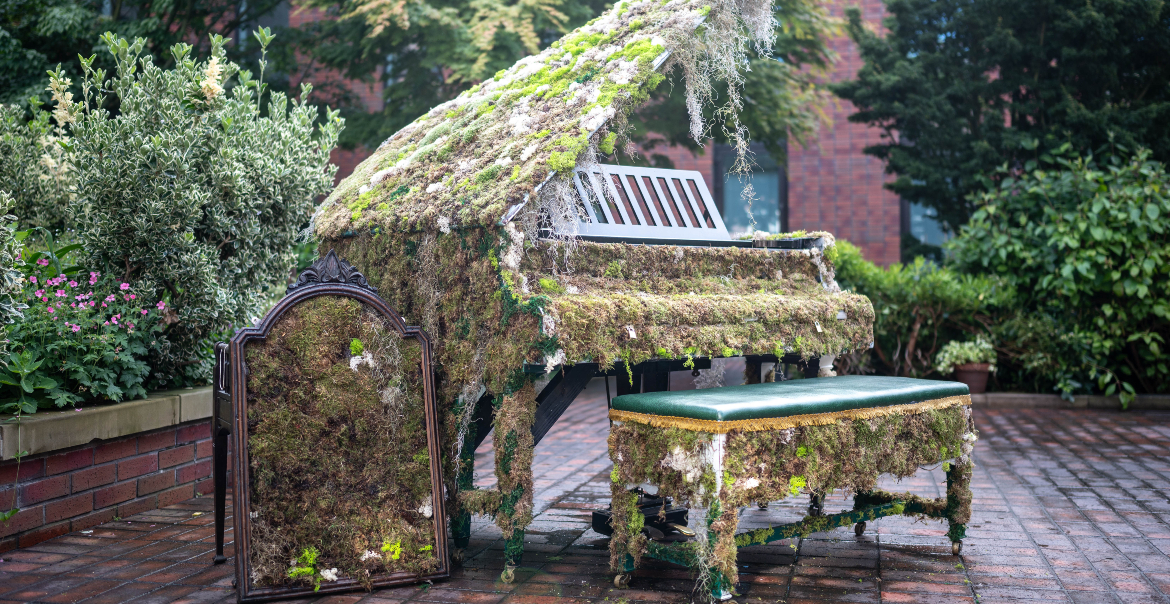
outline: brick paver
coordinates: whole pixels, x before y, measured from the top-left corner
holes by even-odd
[[[974,513],[962,557],[952,557],[942,523],[888,517],[873,523],[860,539],[846,529],[742,550],[738,602],[938,602],[1170,602],[1170,413],[995,409],[975,412],[981,438],[975,449]],[[537,516],[527,535],[525,563],[512,585],[498,582],[503,556],[499,531],[486,519],[475,519],[467,561],[449,580],[425,585],[301,601],[378,604],[405,602],[564,604],[692,601],[692,583],[685,569],[651,561],[638,572],[629,590],[614,590],[607,568],[606,540],[588,528],[590,511],[605,506],[609,495],[604,396],[592,387],[538,447],[535,463]],[[114,602],[157,603],[234,602],[231,564],[211,566],[213,540],[210,497],[202,497],[52,539],[35,546],[2,554],[0,565],[0,602]],[[765,526],[799,519],[808,502],[798,497],[763,510],[745,509],[742,526]],[[946,482],[941,468],[929,468],[892,487],[940,497]],[[492,481],[490,442],[477,454],[477,484],[488,487]],[[851,507],[849,497],[836,492],[825,505],[829,512]],[[692,524],[703,515],[695,510]]]

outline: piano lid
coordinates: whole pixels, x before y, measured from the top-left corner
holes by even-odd
[[[436,107],[393,135],[338,185],[314,217],[314,230],[323,240],[376,228],[404,231],[496,226],[510,222],[554,174],[571,171],[618,116],[634,109],[663,79],[658,72],[677,47],[690,43],[696,27],[718,8],[702,0],[676,0],[665,4],[657,2],[619,3],[593,22],[573,31],[541,53],[523,59],[453,99]]]

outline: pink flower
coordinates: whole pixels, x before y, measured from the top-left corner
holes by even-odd
[[[77,287],[78,283],[76,281],[70,280],[68,283],[68,284],[71,288],[73,287]]]
[[[43,302],[48,302],[48,297],[46,296],[47,297],[42,297],[41,300]]]
[[[110,323],[109,321],[106,321],[102,324],[106,326],[110,325]]]
[[[45,293],[43,289],[36,290],[34,294],[35,297],[39,298],[45,295],[43,294]]]
[[[31,283],[36,284],[38,281],[37,277],[35,276],[30,276],[29,278]]]
[[[74,303],[71,303],[71,307],[76,308],[77,305],[76,302],[72,302]]]
[[[165,302],[161,301],[159,301],[156,306],[160,311],[164,309],[165,307]]]
[[[136,295],[132,294],[129,297],[130,300],[132,300],[136,299]]]
[[[81,329],[79,325],[75,324],[71,326],[71,328],[73,332],[77,332]]]
[[[56,294],[54,294],[58,297],[65,297],[66,295],[65,291],[63,290],[57,290]]]
[[[118,323],[117,318],[116,316],[112,318],[111,321],[114,325],[117,325]]]
[[[104,301],[101,305],[102,308],[103,306],[103,308],[107,307],[107,305]]]
[[[120,289],[122,290],[126,290],[130,289],[130,285],[127,283],[123,283],[120,285]]]
[[[91,308],[95,306],[95,302],[91,300],[91,301],[88,302],[88,304]]]
[[[116,296],[112,294],[108,295],[105,299],[106,302],[112,302],[116,300]]]
[[[148,314],[149,311],[147,309],[143,309],[141,312],[141,314],[145,315]]]
[[[89,283],[91,285],[95,284],[97,280],[100,275],[100,272],[89,272],[90,276]]]
[[[48,258],[37,259],[36,263],[41,266],[48,266],[49,262]]]
[[[123,298],[124,300],[129,301],[131,298],[131,296],[129,295],[124,295]]]
[[[48,306],[46,310],[50,313],[54,313],[55,311],[55,310],[52,306]]]

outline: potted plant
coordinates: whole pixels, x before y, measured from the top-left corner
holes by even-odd
[[[967,384],[972,395],[985,392],[989,374],[995,371],[996,352],[990,343],[982,337],[978,337],[973,341],[966,342],[954,341],[948,342],[936,356],[936,370],[944,375],[954,372],[956,380]]]

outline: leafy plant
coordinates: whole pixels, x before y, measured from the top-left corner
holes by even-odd
[[[972,341],[951,341],[944,345],[936,357],[935,364],[935,370],[942,375],[950,374],[954,369],[956,365],[986,363],[992,364],[989,370],[994,372],[995,368],[996,353],[994,347],[985,338],[978,337]]]
[[[0,190],[0,324],[8,324],[21,317],[25,306],[16,298],[21,288],[21,273],[15,266],[20,255],[20,241],[25,235],[16,232],[10,224],[16,220],[14,216],[9,215],[14,203],[12,198],[5,190]],[[6,340],[0,340],[0,357],[6,353]]]
[[[31,104],[33,119],[27,122],[25,110],[13,105],[0,105],[0,190],[8,193],[14,198],[10,212],[16,215],[20,229],[39,226],[60,232],[68,225],[67,210],[74,197],[72,192],[73,176],[70,168],[64,158],[65,150],[60,144],[65,135],[61,128],[50,125],[50,113],[39,109],[38,101],[34,98]]]
[[[18,410],[22,413],[35,413],[40,400],[60,393],[57,381],[37,371],[45,361],[32,351],[25,351],[20,353],[10,353],[5,367],[0,374],[0,384],[15,386],[18,394],[16,400],[4,405],[5,410]],[[38,393],[39,389],[45,391]]]
[[[147,360],[151,352],[159,348],[157,335],[166,321],[166,302],[142,300],[130,284],[91,271],[86,277],[67,259],[80,248],[75,244],[57,248],[52,235],[45,232],[46,251],[25,251],[20,297],[26,308],[21,318],[7,327],[6,333],[13,351],[9,356],[7,370],[0,372],[0,412],[35,413],[38,408],[73,405],[84,402],[119,401],[146,396],[145,384],[151,370]]]
[[[1026,165],[1023,173],[1002,169],[995,175],[998,182],[988,179],[989,190],[974,198],[979,208],[951,245],[956,264],[966,271],[991,273],[1020,291],[1022,306],[1053,318],[1085,344],[1091,376],[1108,396],[1118,392],[1126,405],[1138,391],[1165,392],[1170,382],[1170,357],[1165,348],[1170,331],[1170,229],[1165,217],[1170,215],[1165,165],[1151,160],[1149,151],[1140,150],[1128,158],[1109,155],[1101,165],[1093,158],[1080,158],[1065,145],[1056,152]]]
[[[318,559],[321,553],[314,546],[305,549],[302,553],[294,562],[288,572],[289,578],[306,578],[314,584],[314,592],[319,591],[322,581],[334,582],[338,580],[338,568],[324,569],[318,569]]]
[[[992,276],[966,275],[919,258],[909,265],[895,264],[885,269],[865,260],[857,247],[839,239],[835,247],[839,249],[836,264],[837,281],[842,287],[869,296],[875,311],[873,361],[877,366],[871,369],[884,374],[917,377],[929,376],[935,372],[934,357],[943,343],[976,335],[987,335],[996,315],[1013,304],[1015,292],[1000,279]],[[855,367],[852,371],[861,372],[865,369]]]
[[[343,123],[334,111],[326,111],[324,123],[317,125],[318,109],[306,103],[312,86],[302,85],[300,99],[291,102],[284,94],[271,94],[265,111],[264,59],[262,54],[259,80],[226,59],[226,38],[211,36],[211,57],[202,63],[193,59],[191,45],[179,43],[170,48],[176,67],[164,71],[142,54],[147,40],[129,41],[109,32],[100,38],[116,65],[112,78],[94,64],[96,55],[82,60],[81,98],[75,102],[67,92],[68,83],[59,69],[51,78],[57,123],[69,125],[68,158],[77,175],[78,196],[86,202],[84,219],[78,218],[78,237],[88,254],[81,262],[96,271],[117,275],[150,299],[167,298],[174,310],[162,333],[171,346],[160,348],[155,384],[205,380],[210,370],[207,340],[214,332],[247,322],[262,311],[272,286],[283,286],[294,260],[296,235],[307,223],[315,199],[330,189],[336,168],[327,162]],[[254,34],[262,49],[272,42],[272,35],[263,28]],[[117,116],[105,108],[117,103]]]

